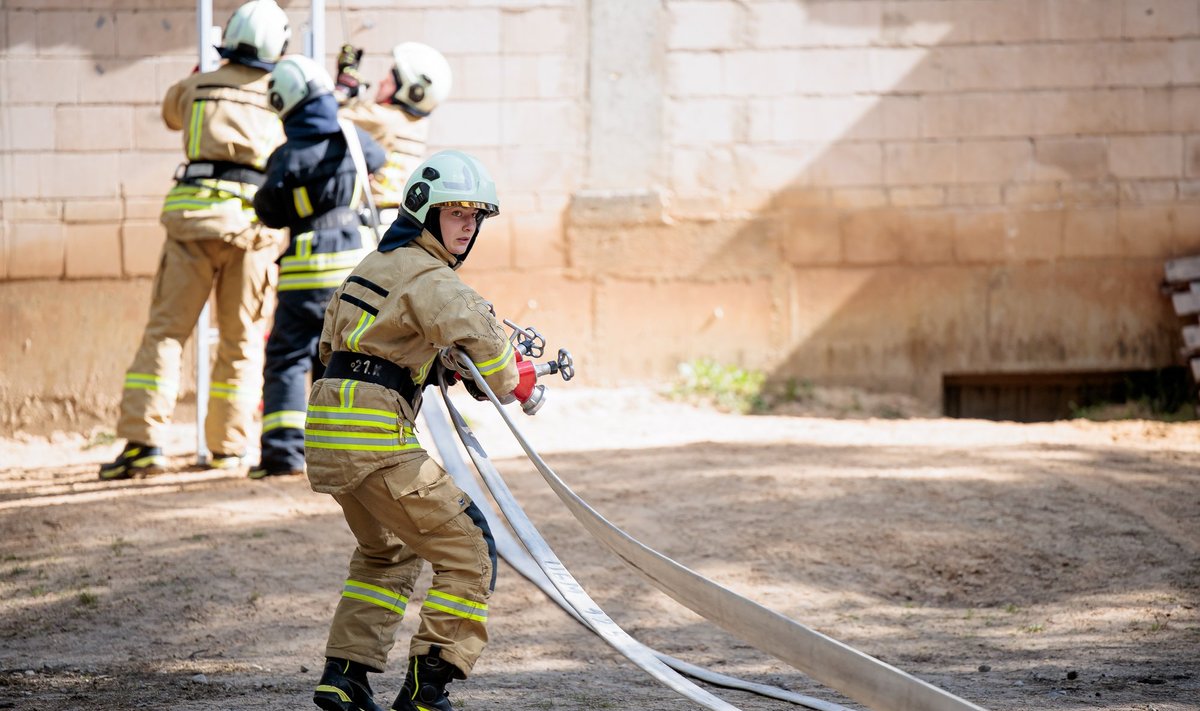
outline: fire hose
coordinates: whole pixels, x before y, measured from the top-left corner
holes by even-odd
[[[741,596],[649,548],[606,520],[568,487],[530,445],[467,355],[456,349],[450,353],[465,378],[470,377],[497,410],[507,427],[548,485],[592,536],[664,593],[749,644],[788,663],[817,680],[876,711],[984,711],[981,707],[962,699]],[[556,589],[602,638],[665,685],[710,709],[735,708],[681,677],[653,652],[615,625],[595,604],[557,558],[516,503],[503,480],[449,398],[445,383],[441,384],[442,396],[459,436],[475,466],[519,538]],[[540,348],[530,346],[536,331],[519,330],[514,326],[514,338],[530,357],[540,357]]]

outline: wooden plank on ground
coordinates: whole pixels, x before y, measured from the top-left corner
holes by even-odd
[[[1200,255],[1168,260],[1165,265],[1165,277],[1168,282],[1181,283],[1200,280]]]

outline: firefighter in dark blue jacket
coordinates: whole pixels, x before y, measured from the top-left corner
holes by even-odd
[[[382,149],[364,131],[339,122],[332,80],[326,71],[304,55],[290,55],[281,59],[271,75],[267,98],[282,118],[286,142],[272,153],[266,165],[266,181],[254,197],[254,207],[262,224],[290,229],[290,244],[279,260],[279,285],[274,324],[268,339],[264,372],[264,403],[260,463],[248,472],[251,479],[304,472],[304,432],[309,374],[318,380],[324,369],[316,353],[326,307],[334,291],[376,243],[374,230],[361,219],[360,203],[369,189],[367,174],[379,169],[387,159]]]

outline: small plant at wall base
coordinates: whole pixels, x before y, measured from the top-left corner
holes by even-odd
[[[673,388],[671,394],[682,399],[700,399],[711,403],[719,408],[741,413],[764,410],[762,392],[766,378],[763,372],[719,363],[710,359],[699,359],[679,365],[679,379]]]

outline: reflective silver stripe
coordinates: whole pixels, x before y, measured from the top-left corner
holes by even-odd
[[[364,409],[337,408],[316,406],[310,406],[308,412],[308,423],[313,424],[336,424],[349,426],[380,427],[393,431],[398,429],[398,414],[373,414]],[[384,411],[373,411],[382,413]]]
[[[438,610],[467,619],[482,622],[486,622],[488,618],[488,603],[472,601],[435,590],[429,590],[424,606]]]
[[[373,604],[403,615],[406,609],[407,597],[381,587],[355,580],[347,580],[344,585],[342,596],[348,598],[360,600]]]
[[[407,436],[401,439],[395,433],[374,433],[340,432],[325,430],[317,430],[309,428],[305,430],[305,444],[306,448],[370,451],[396,451],[419,448],[419,442],[415,437]],[[409,435],[412,431],[406,430],[405,434]]]
[[[278,429],[299,429],[305,426],[306,413],[301,411],[278,411],[267,414],[263,418],[262,431],[266,432]]]

